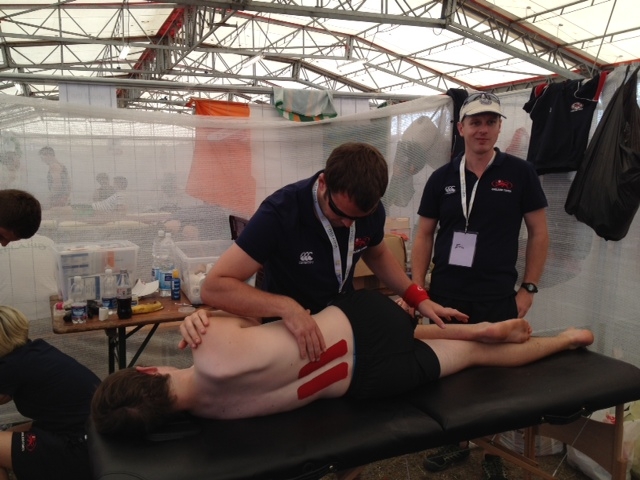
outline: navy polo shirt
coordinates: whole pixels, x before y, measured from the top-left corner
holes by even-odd
[[[461,205],[459,169],[462,155],[436,170],[430,177],[425,187],[418,212],[421,216],[439,220],[433,255],[434,269],[432,273],[430,291],[435,294],[469,301],[496,300],[513,295],[517,278],[516,263],[518,255],[520,231],[524,214],[547,207],[547,200],[533,166],[525,161],[496,149],[496,156],[493,163],[480,178],[469,221],[468,231],[478,233],[475,254],[471,268],[448,264],[454,231],[464,231],[465,221]],[[471,171],[466,170],[467,206],[477,178]]]
[[[45,430],[70,433],[83,432],[86,420],[89,416],[91,400],[100,379],[86,367],[41,339],[37,339],[29,342],[0,358],[0,393],[11,396],[18,412],[24,416],[33,420],[34,425]]]
[[[330,303],[340,291],[334,267],[332,244],[324,228],[315,213],[312,192],[313,186],[321,171],[312,177],[286,186],[275,192],[264,200],[236,241],[237,245],[264,267],[264,290],[291,297],[313,313],[320,311]],[[381,202],[372,215],[356,221],[355,254],[343,291],[353,291],[352,279],[355,265],[366,248],[377,245],[384,239],[385,212]],[[333,227],[340,247],[343,271],[345,267],[349,235],[349,229]]]

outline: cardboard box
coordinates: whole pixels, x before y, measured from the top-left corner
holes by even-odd
[[[354,270],[353,284],[355,289],[384,289],[385,285],[375,276],[361,258],[357,263]],[[407,256],[406,255],[405,241],[402,237],[396,234],[385,234],[384,241],[391,250],[398,263],[404,270],[406,267]]]
[[[214,240],[210,241],[180,241],[175,243],[176,247],[176,264],[180,271],[181,279],[181,288],[184,293],[192,304],[201,304],[200,287],[206,275],[219,258],[232,244],[233,240]]]
[[[127,269],[133,284],[137,276],[137,259],[139,247],[128,240],[112,240],[114,241],[79,243],[68,243],[54,244],[52,248],[56,259],[56,275],[59,295],[66,301],[69,297],[70,287],[74,276],[78,275],[86,279],[85,283],[91,285],[89,297],[95,296],[87,299],[100,299],[100,280],[96,281],[95,277],[103,275],[106,268],[112,268],[116,274],[122,269]]]
[[[385,234],[395,234],[403,238],[404,242],[409,242],[411,238],[410,218],[406,217],[387,217],[385,221]]]

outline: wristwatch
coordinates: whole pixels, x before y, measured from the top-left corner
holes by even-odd
[[[533,283],[528,283],[524,282],[526,283],[522,283],[521,286],[523,288],[528,292],[534,294],[538,292],[538,290],[537,286]]]

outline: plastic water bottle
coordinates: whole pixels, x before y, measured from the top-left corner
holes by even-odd
[[[172,275],[172,279],[171,296],[172,300],[180,300],[181,294],[180,296],[181,282],[180,275],[178,269],[174,269]]]
[[[117,301],[116,297],[117,293],[117,280],[111,268],[105,269],[105,274],[102,287],[102,292],[101,296],[102,306],[109,309],[109,314],[111,315],[115,313],[117,308]]]
[[[84,281],[81,276],[75,276],[72,284],[70,293],[72,312],[71,316],[72,318],[72,323],[77,324],[81,324],[86,322],[88,316],[87,303]]]
[[[117,314],[119,319],[130,319],[132,316],[132,291],[129,275],[127,269],[121,269],[120,272],[117,283]]]
[[[171,233],[167,232],[164,238],[160,244],[160,279],[159,283],[160,295],[162,297],[167,297],[171,296],[171,291],[173,279],[173,271],[175,266],[174,257],[175,244],[174,244]]]
[[[152,246],[152,264],[151,279],[152,281],[159,280],[160,274],[160,267],[161,261],[160,257],[161,253],[161,248],[160,244],[165,237],[165,232],[162,230],[158,230],[158,234],[154,239]]]

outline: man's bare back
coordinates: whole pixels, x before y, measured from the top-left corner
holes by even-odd
[[[295,337],[279,321],[252,328],[254,324],[237,317],[211,317],[208,331],[198,349],[194,350],[195,379],[200,399],[193,407],[192,413],[201,416],[219,418],[234,418],[266,414],[300,407],[317,399],[343,396],[348,389],[352,373],[353,361],[353,333],[346,315],[336,307],[329,307],[314,316],[327,342],[327,350],[318,362],[311,362],[301,358]]]

